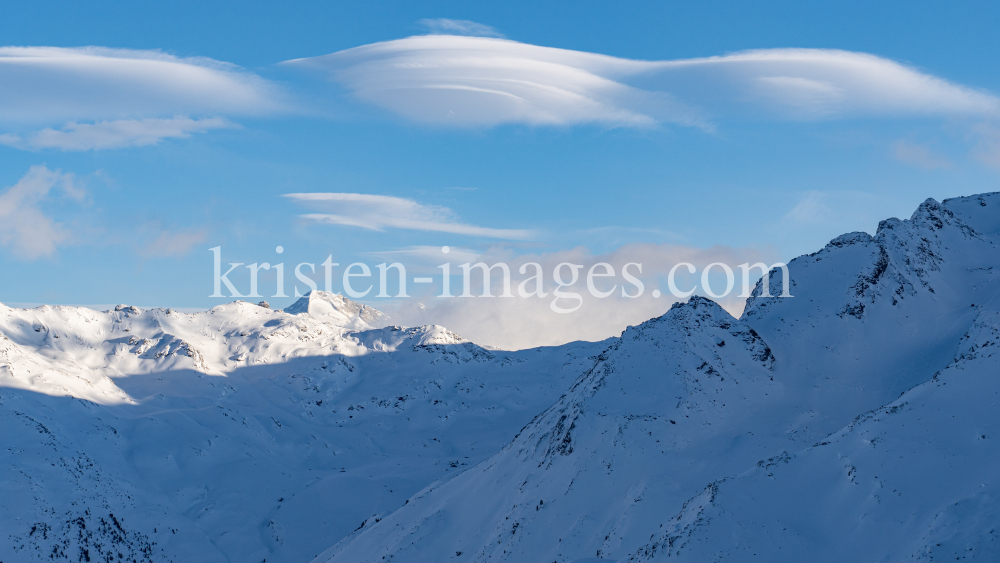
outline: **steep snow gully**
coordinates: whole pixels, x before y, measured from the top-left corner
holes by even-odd
[[[1000,193],[923,203],[909,220],[886,219],[875,234],[849,233],[790,263],[792,298],[751,297],[740,320],[698,296],[608,341],[509,352],[484,349],[439,326],[400,328],[377,310],[317,291],[281,312],[237,301],[196,315],[123,306],[104,312],[68,307],[0,308],[0,420],[4,428],[0,467],[0,561],[467,562],[807,561],[1000,560],[1000,429],[996,412],[1000,388]],[[782,289],[781,275],[770,276],[772,292]]]

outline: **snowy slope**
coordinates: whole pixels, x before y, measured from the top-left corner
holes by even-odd
[[[754,297],[739,321],[712,303],[698,298],[638,327],[628,329],[554,405],[540,415],[498,454],[447,482],[426,488],[399,510],[337,544],[317,561],[574,561],[578,559],[639,560],[674,556],[686,537],[705,539],[690,560],[745,560],[746,552],[725,551],[743,535],[769,537],[767,555],[778,560],[783,538],[767,507],[786,505],[790,521],[813,509],[806,499],[825,494],[831,504],[843,501],[838,492],[845,462],[818,478],[806,464],[783,485],[776,481],[768,505],[739,497],[739,511],[719,504],[730,480],[752,469],[761,475],[810,449],[863,414],[894,402],[900,395],[950,369],[983,310],[995,309],[1000,284],[995,267],[1000,264],[1000,193],[937,203],[929,199],[906,221],[884,220],[875,237],[857,232],[834,239],[825,249],[790,263],[792,299]],[[814,514],[809,549],[783,560],[800,561],[830,545],[844,544],[844,535],[865,512],[831,511],[832,526],[821,511]],[[933,486],[931,476],[919,485],[920,467],[907,466],[914,479],[898,485],[934,515],[946,511],[950,496],[925,496],[920,487]],[[976,395],[977,384],[970,384],[951,399],[941,397],[941,407],[918,414],[915,428],[942,425],[966,394]],[[964,482],[954,490],[969,492],[971,484],[990,486],[991,452],[975,458],[976,470],[952,475]],[[909,540],[915,546],[926,530],[904,525],[887,553]],[[850,541],[838,560],[883,560]],[[982,519],[1000,510],[987,491],[976,499]],[[705,526],[708,508],[728,516],[728,526]],[[988,417],[984,395],[969,421]],[[988,361],[973,368],[984,378],[997,372]],[[915,459],[934,462],[939,452],[915,450]],[[906,518],[891,508],[883,508],[882,518]],[[773,295],[781,288],[781,277],[770,276]],[[869,537],[878,539],[882,525],[872,524]],[[801,496],[795,486],[822,492]],[[985,524],[972,535],[991,533]]]
[[[284,313],[237,301],[197,315],[122,306],[107,312],[55,306],[28,310],[0,307],[0,416],[5,430],[0,463],[0,561],[58,560],[87,561],[121,555],[139,561],[307,561],[366,521],[401,506],[416,491],[492,454],[571,383],[604,345],[587,343],[510,353],[485,350],[440,327],[367,328],[381,320],[375,311],[328,294],[308,296]],[[314,316],[316,301],[329,305]]]
[[[890,404],[859,416],[843,429],[811,447],[764,463],[738,476],[714,482],[695,498],[650,542],[626,561],[707,561],[756,559],[777,562],[823,561],[1000,560],[1000,497],[996,473],[1000,463],[997,411],[1000,400],[1000,314],[995,308],[982,311],[962,343],[954,362],[933,379],[910,390]]]

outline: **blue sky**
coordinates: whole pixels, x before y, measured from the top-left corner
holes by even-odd
[[[993,28],[1000,11],[994,3],[809,3],[504,3],[236,2],[127,3],[6,2],[0,34],[0,114],[0,224],[0,302],[209,307],[224,301],[211,298],[211,247],[223,246],[226,261],[319,262],[332,253],[336,261],[377,263],[387,256],[422,256],[441,245],[497,257],[629,254],[650,262],[687,252],[786,259],[813,251],[844,231],[874,231],[880,218],[909,215],[922,200],[997,190],[1000,173],[1000,42]],[[643,301],[643,306],[582,336],[591,337],[656,314],[668,304]],[[305,193],[346,193],[386,197],[324,204],[286,196]],[[420,321],[454,321],[443,313]]]

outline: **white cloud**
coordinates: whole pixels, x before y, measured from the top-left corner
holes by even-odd
[[[764,107],[794,118],[817,118],[859,115],[997,115],[1000,111],[1000,99],[993,94],[958,85],[890,60],[869,54],[829,49],[770,49],[749,51],[723,56],[660,62],[670,79],[703,84],[722,89],[723,94],[734,97],[741,96]]]
[[[68,123],[60,130],[48,128],[23,136],[8,134],[0,135],[0,144],[17,148],[33,150],[46,149],[59,149],[65,151],[84,151],[152,145],[164,139],[175,138],[187,138],[193,133],[199,133],[214,129],[234,127],[226,120],[218,117],[202,119],[193,119],[186,117],[176,117],[168,119],[149,118],[138,120],[128,120],[106,121],[90,124]]]
[[[242,115],[275,112],[284,108],[280,93],[275,85],[234,65],[205,58],[179,58],[162,52],[91,47],[77,48],[35,47],[0,47],[0,123],[54,123],[72,121],[139,119],[180,115]]]
[[[895,158],[901,162],[926,170],[930,170],[944,168],[949,168],[953,165],[948,158],[934,153],[931,149],[925,146],[912,143],[904,140],[895,142],[893,154]]]
[[[502,277],[497,268],[491,280],[493,298],[475,297],[442,298],[416,294],[420,286],[410,286],[407,290],[415,297],[398,302],[395,308],[385,307],[397,322],[407,325],[436,324],[443,325],[477,343],[508,349],[561,344],[577,340],[599,340],[618,335],[628,326],[637,324],[663,313],[678,299],[671,296],[665,281],[666,275],[675,264],[686,262],[694,264],[698,270],[695,276],[677,275],[678,286],[685,290],[699,285],[695,279],[706,265],[721,261],[736,270],[736,289],[719,303],[735,316],[740,315],[746,300],[740,297],[740,264],[762,262],[773,263],[777,260],[775,249],[722,247],[700,248],[667,244],[629,244],[603,255],[593,255],[583,248],[538,254],[516,255],[501,251],[475,255],[466,250],[443,255],[438,247],[405,249],[396,256],[382,252],[381,259],[398,260],[410,267],[414,260],[437,264],[451,262],[453,272],[458,272],[457,263],[484,261],[488,266],[501,261],[509,265],[513,293],[526,276],[519,273],[520,265],[530,262],[539,263],[544,270],[546,298],[501,297]],[[554,290],[553,269],[562,262],[585,265],[577,284],[563,290],[579,293],[584,300],[580,310],[567,314],[556,313],[550,307]],[[588,292],[586,277],[588,269],[600,261],[613,266],[616,277],[598,280],[598,290],[605,291],[617,286],[613,294],[605,298],[596,298]],[[642,264],[641,276],[633,265],[629,271],[645,283],[644,294],[637,298],[622,297],[620,291],[623,286],[622,266],[631,262]],[[479,278],[474,276],[472,293],[478,296],[482,291]],[[456,295],[462,291],[461,283],[453,279],[451,292]],[[721,292],[724,281],[711,281],[716,292]],[[659,288],[662,296],[654,299],[652,290]],[[626,289],[633,295],[637,288],[629,284]],[[571,306],[573,301],[563,301],[562,305]],[[535,272],[529,267],[528,276]]]
[[[429,35],[367,45],[319,57],[285,62],[292,65],[320,72],[346,87],[358,98],[420,122],[465,126],[516,123],[559,125],[582,123],[599,123],[628,126],[648,126],[662,121],[711,129],[711,119],[729,115],[751,117],[760,115],[785,119],[816,119],[863,115],[895,116],[914,115],[998,115],[1000,100],[992,94],[957,85],[896,62],[868,54],[826,49],[778,49],[747,51],[724,56],[662,61],[639,61],[577,51],[537,46],[496,38]],[[642,80],[643,89],[627,84],[629,80]]]
[[[673,121],[696,124],[699,118],[662,95],[658,97],[617,82],[616,78],[656,68],[654,63],[632,61],[588,53],[542,47],[494,38],[430,35],[368,45],[320,57],[290,61],[286,64],[315,70],[328,75],[351,90],[357,97],[418,121],[458,125],[493,125],[501,123],[564,124],[591,122],[651,126],[656,120],[648,114],[656,105],[667,106]]]
[[[7,130],[0,135],[0,144],[25,149],[96,150],[155,144],[161,139],[186,137],[193,133],[231,126],[222,116],[262,115],[289,110],[284,95],[276,85],[237,66],[205,58],[181,58],[160,52],[92,47],[76,48],[37,47],[0,47],[0,127]]]
[[[79,201],[83,199],[85,193],[76,186],[72,175],[50,170],[43,166],[33,166],[18,183],[0,193],[0,245],[7,246],[19,255],[28,258],[35,258],[51,255],[60,243],[67,241],[70,237],[70,233],[41,210],[40,204],[47,199],[54,188],[61,190],[67,197]]]
[[[305,214],[302,218],[320,223],[353,226],[379,231],[389,228],[442,232],[479,237],[506,239],[525,239],[533,237],[532,231],[481,227],[462,223],[449,208],[423,204],[409,199],[389,196],[348,193],[292,193],[284,196],[300,203],[329,212]]]
[[[503,37],[503,35],[494,28],[490,26],[467,20],[458,20],[443,18],[435,19],[423,19],[418,21],[418,24],[428,29],[429,32],[436,34],[445,34],[490,37]]]

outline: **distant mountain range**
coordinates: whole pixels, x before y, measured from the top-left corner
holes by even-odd
[[[47,306],[29,310],[0,307],[0,561],[467,562],[804,561],[1000,560],[1000,245],[1000,192],[922,204],[909,220],[883,220],[875,236],[852,232],[789,264],[791,298],[751,297],[740,320],[699,296],[610,340],[510,352],[484,349],[441,327],[397,328],[382,313],[334,294],[314,292],[281,312],[240,301],[195,314],[121,306],[109,311]],[[769,278],[772,295],[783,289],[780,273]]]

